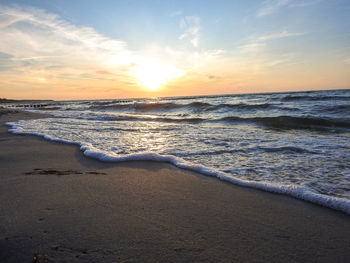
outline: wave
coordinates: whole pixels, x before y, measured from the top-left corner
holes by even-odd
[[[280,147],[256,147],[235,149],[219,150],[213,151],[191,152],[186,153],[186,152],[179,153],[173,154],[179,157],[183,157],[194,156],[203,155],[208,156],[212,155],[229,154],[233,154],[241,152],[246,153],[255,153],[260,151],[268,153],[281,153],[281,152],[294,154],[292,153],[303,154],[317,154],[317,152],[311,151],[308,150],[300,147],[292,146],[284,146]]]
[[[252,110],[267,109],[271,108],[272,109],[277,107],[277,104],[264,103],[260,104],[248,104],[244,103],[232,104],[224,103],[216,105],[204,102],[193,102],[186,104],[181,104],[169,102],[161,102],[157,103],[146,103],[112,104],[110,103],[93,105],[88,109],[103,110],[128,110],[138,112],[164,111],[169,111],[179,109],[185,109],[191,111],[217,111],[222,109],[227,110],[229,109],[234,110]]]
[[[168,110],[175,109],[183,107],[183,105],[179,104],[172,103],[168,102],[170,103],[141,103],[121,104],[113,104],[107,103],[109,104],[104,104],[94,105],[90,107],[90,109],[107,110],[131,110],[143,112],[153,111],[162,110]]]
[[[275,153],[284,152],[295,153],[302,154],[306,153],[311,154],[316,154],[316,152],[310,151],[299,147],[293,146],[285,146],[283,147],[259,147],[259,150],[261,150],[265,152],[270,152]]]
[[[50,110],[54,111],[55,110],[60,110],[61,108],[62,107],[55,106],[53,107],[41,107],[36,109],[40,111]]]
[[[217,110],[218,109],[224,108],[237,109],[254,110],[274,108],[277,108],[277,104],[264,103],[260,104],[252,104],[241,103],[237,104],[220,104],[216,106],[213,106],[213,109]]]
[[[135,116],[120,116],[116,117],[107,117],[108,120],[119,121],[156,121],[161,122],[180,123],[188,123],[192,124],[199,123],[207,121],[206,119],[202,118],[186,118],[170,117],[166,117],[146,116],[139,116],[141,117]],[[98,118],[102,120],[107,118]]]
[[[194,118],[188,117],[190,118],[178,117],[162,117],[155,115],[141,115],[137,116],[133,115],[121,115],[117,116],[113,115],[98,116],[94,115],[64,115],[56,114],[52,111],[52,115],[59,118],[69,118],[85,120],[106,121],[136,121],[134,122],[143,121],[163,122],[174,123],[199,123],[207,121],[207,119],[201,118]]]
[[[334,100],[343,100],[348,101],[350,100],[350,96],[324,96],[306,95],[288,95],[282,98],[281,97],[281,101],[298,101],[302,100],[313,101]]]
[[[323,131],[339,132],[348,131],[350,128],[350,121],[346,119],[337,119],[310,117],[283,116],[263,117],[248,117],[228,116],[220,118],[190,117],[184,117],[190,115],[186,114],[181,114],[176,116],[144,115],[104,115],[100,116],[88,115],[76,115],[72,116],[64,114],[65,115],[56,114],[52,111],[53,116],[64,118],[68,117],[73,118],[90,120],[113,121],[145,121],[173,123],[185,123],[189,124],[210,123],[223,123],[231,125],[250,124],[260,125],[267,128],[282,130],[288,130],[293,129],[300,130]]]
[[[96,100],[98,101],[93,101],[93,104],[96,105],[109,105],[115,103],[113,104],[124,103],[130,103],[133,101],[131,100],[114,100],[102,101]],[[85,103],[91,104],[91,102],[89,101]]]
[[[322,131],[327,132],[348,132],[350,128],[350,120],[347,118],[329,118],[309,116],[292,116],[288,115],[276,116],[250,117],[229,116],[219,117],[221,115],[199,115],[202,117],[197,117],[197,114],[191,116],[191,114],[180,114],[172,115],[166,114],[162,115],[156,114],[109,114],[111,113],[101,114],[90,113],[84,114],[73,114],[69,112],[57,112],[53,111],[49,113],[56,117],[107,121],[151,121],[155,122],[180,123],[196,124],[203,123],[223,123],[231,125],[250,124],[260,125],[267,128],[282,130],[288,130],[292,129],[299,130]],[[207,107],[207,103],[201,103],[202,104],[197,106]],[[46,113],[43,111],[35,111],[41,113]]]
[[[16,122],[9,122],[5,124],[11,127],[9,131],[15,134],[31,134],[43,137],[48,140],[61,142],[79,145],[82,152],[86,156],[106,162],[144,161],[148,161],[167,162],[180,168],[197,172],[207,176],[211,176],[230,183],[241,186],[259,189],[269,192],[287,195],[316,204],[338,210],[350,215],[350,201],[342,198],[330,196],[318,193],[308,187],[289,184],[284,184],[272,183],[264,181],[259,181],[259,182],[240,179],[221,171],[192,163],[175,156],[169,155],[160,155],[156,153],[143,152],[134,154],[118,155],[111,153],[107,153],[94,148],[91,144],[74,141],[64,140],[48,136],[43,133],[31,133],[23,131],[23,129],[20,125],[21,121]]]
[[[274,117],[255,117],[251,118],[231,117],[225,117],[221,119],[221,121],[233,123],[242,122],[251,122],[255,123],[260,124],[266,127],[284,130],[287,129],[301,129],[318,130],[343,129],[350,129],[350,123],[344,120],[330,119],[307,117],[281,116]]]
[[[340,113],[349,112],[350,110],[350,104],[346,104],[348,105],[339,105],[327,107],[323,109],[321,110],[325,112],[336,113]]]
[[[181,100],[185,100],[202,99],[208,99],[217,98],[228,97],[232,97],[241,96],[239,95],[232,94],[224,95],[226,94],[222,94],[220,95],[207,95],[191,96],[187,96],[169,97],[164,97],[163,99],[171,100],[176,101]]]

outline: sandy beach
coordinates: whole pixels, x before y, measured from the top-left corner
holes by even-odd
[[[4,123],[21,119],[46,117],[33,113],[3,110],[0,114],[0,262],[348,262],[350,255],[350,217],[346,214],[281,195],[240,187],[195,173],[179,169],[167,163],[145,162],[105,163],[85,157],[76,145],[51,142],[35,136],[10,134]]]

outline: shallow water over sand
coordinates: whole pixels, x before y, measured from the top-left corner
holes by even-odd
[[[87,155],[110,161],[139,159],[168,161],[180,166],[248,185],[272,191],[284,192],[300,198],[321,203],[329,199],[342,203],[342,207],[350,204],[350,90],[313,92],[189,97],[118,100],[62,102],[42,108],[40,112],[52,114],[59,118],[53,118],[24,121],[13,124],[14,131],[43,135],[50,139],[79,143]]]

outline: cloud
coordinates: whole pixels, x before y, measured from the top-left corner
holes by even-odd
[[[212,59],[210,58],[215,58],[221,56],[225,51],[221,49],[214,49],[212,50],[208,50],[204,52],[204,54],[207,58]]]
[[[249,52],[249,53],[252,52],[256,52],[260,50],[261,50],[261,48],[265,47],[265,44],[263,43],[248,43],[240,46],[239,47],[244,53]]]
[[[322,1],[323,0],[311,0],[309,1],[303,0],[299,1],[294,1],[290,3],[289,7],[301,7],[310,6],[318,3]]]
[[[13,58],[13,56],[9,54],[0,52],[0,71],[4,71],[7,70],[13,66],[12,56]]]
[[[179,40],[188,39],[189,41],[193,46],[193,47],[197,48],[199,44],[199,40],[200,22],[200,18],[196,16],[186,16],[180,20],[180,28],[184,30],[184,33],[179,36]]]
[[[323,0],[308,0],[310,1],[304,0],[267,0],[263,2],[262,7],[258,10],[257,15],[257,17],[263,17],[271,15],[278,12],[280,9],[285,8],[297,8],[309,6],[310,6],[318,3]]]
[[[219,49],[203,49],[195,52],[186,48],[181,49],[154,45],[146,46],[138,50],[133,50],[129,48],[126,41],[106,37],[90,27],[78,26],[66,21],[59,16],[40,9],[20,5],[6,6],[0,4],[0,86],[14,87],[23,91],[27,87],[29,96],[34,92],[42,92],[47,86],[51,87],[46,94],[59,94],[50,96],[63,96],[60,90],[70,86],[69,93],[79,98],[80,94],[73,94],[85,85],[92,88],[99,87],[104,90],[108,86],[117,86],[128,92],[129,96],[134,96],[135,85],[139,87],[138,78],[134,73],[136,68],[143,66],[146,70],[152,63],[158,65],[160,69],[168,71],[163,74],[169,79],[172,75],[175,79],[179,76],[178,72],[184,75],[189,71],[201,72],[204,67],[217,63],[224,51]],[[200,33],[200,19],[196,16],[187,16],[180,19],[180,26],[184,33],[179,38],[186,41],[195,48],[199,47]]]
[[[268,34],[261,36],[256,39],[258,42],[262,42],[275,39],[279,39],[284,38],[298,36],[304,35],[306,33],[294,32],[296,33],[290,32],[289,32],[286,30],[283,31],[278,33]]]
[[[3,28],[8,26],[12,24],[22,20],[23,18],[20,16],[15,16],[9,15],[5,13],[1,13],[0,16],[0,28]]]
[[[176,11],[175,11],[169,14],[170,17],[173,17],[180,16],[184,13],[180,10]]]
[[[240,68],[245,64],[251,65],[252,71],[256,74],[270,69],[268,68],[277,67],[277,68],[281,65],[291,65],[295,62],[298,57],[298,53],[294,50],[290,50],[286,49],[278,51],[273,50],[269,49],[269,43],[278,40],[282,40],[287,38],[301,36],[307,33],[294,32],[290,32],[287,30],[283,30],[283,31],[256,36],[252,36],[247,38],[244,43],[239,46],[236,53],[237,59],[240,63]]]
[[[286,30],[280,32],[267,34],[259,36],[255,36],[248,38],[248,39],[247,43],[243,44],[244,45],[239,46],[240,50],[244,52],[245,53],[255,53],[261,51],[267,45],[266,42],[273,40],[282,39],[290,37],[293,37],[305,35],[307,33],[295,32],[290,32]]]
[[[110,39],[103,36],[90,27],[78,27],[67,22],[61,19],[56,15],[47,13],[45,11],[28,7],[14,7],[0,6],[0,15],[1,19],[0,24],[0,33],[2,40],[0,43],[0,51],[8,53],[13,56],[13,60],[37,62],[43,64],[48,61],[53,62],[58,65],[65,64],[69,65],[82,64],[88,61],[95,61],[96,65],[104,64],[110,56],[130,54],[124,41]],[[130,61],[133,56],[129,56]]]
[[[84,70],[91,67],[100,68],[104,70],[110,71],[114,68],[119,68],[126,72],[129,71],[124,68],[130,68],[140,62],[144,63],[145,60],[156,57],[159,60],[165,60],[170,61],[179,66],[180,61],[186,61],[187,66],[191,54],[185,50],[175,50],[168,47],[155,47],[152,51],[146,49],[137,51],[129,49],[125,41],[113,39],[103,36],[90,27],[78,26],[72,24],[62,19],[57,15],[45,12],[44,10],[23,6],[8,7],[0,4],[0,33],[1,37],[0,46],[0,51],[11,56],[11,60],[20,63],[24,66],[30,62],[31,66],[50,68],[63,68],[65,67]],[[196,16],[186,16],[180,20],[180,27],[185,31],[179,38],[188,40],[193,47],[198,47],[199,43],[200,19]],[[203,50],[198,57],[206,57],[208,52],[221,53],[217,50]]]
[[[210,80],[216,81],[222,79],[222,77],[217,75],[216,75],[211,74],[207,75],[207,78]]]
[[[282,54],[277,57],[279,58],[274,59],[270,59],[266,60],[263,64],[268,67],[274,67],[281,64],[287,64],[291,65],[291,64],[295,63],[295,59],[299,56],[295,53],[285,53],[287,54]]]
[[[344,59],[344,63],[348,65],[350,65],[350,58],[346,58],[348,59]]]
[[[283,7],[284,7],[291,1],[289,0],[267,0],[269,1],[264,1],[263,4],[262,8],[258,10],[257,15],[258,17],[262,17],[270,15],[276,12]]]

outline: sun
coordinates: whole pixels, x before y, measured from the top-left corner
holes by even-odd
[[[132,73],[134,77],[138,80],[138,84],[143,87],[151,91],[154,91],[160,88],[164,84],[169,81],[182,75],[181,71],[173,66],[168,64],[164,64],[154,60],[144,60],[146,61],[139,62],[134,68]]]

